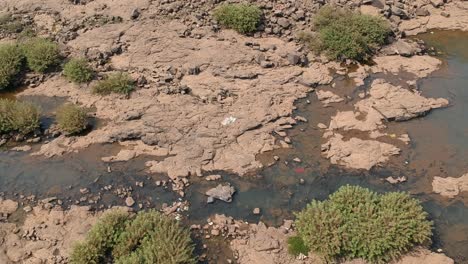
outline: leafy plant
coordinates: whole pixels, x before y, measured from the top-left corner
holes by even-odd
[[[333,261],[339,258],[351,259],[356,258],[362,258],[373,263],[386,263],[398,257],[416,245],[430,241],[432,233],[432,222],[427,220],[427,214],[423,209],[419,202],[405,193],[394,192],[381,195],[361,187],[351,186],[344,186],[330,196],[328,200],[322,202],[314,200],[301,212],[297,214],[296,226],[299,236],[304,240],[304,245],[322,256],[326,261]]]
[[[16,19],[10,14],[6,14],[0,15],[0,32],[8,34],[19,33],[23,30],[24,26],[21,22]]]
[[[107,76],[96,84],[93,89],[93,92],[102,95],[107,95],[113,93],[118,93],[128,95],[135,89],[134,83],[134,79],[133,81],[128,74],[120,72],[113,74]]]
[[[289,238],[288,239],[288,252],[293,255],[296,256],[300,255],[301,254],[306,255],[309,253],[310,249],[304,244],[304,240],[299,236],[293,236]]]
[[[66,78],[71,81],[77,83],[83,83],[88,82],[92,79],[93,75],[93,71],[88,64],[87,60],[82,58],[78,59],[77,58],[73,58],[68,62],[64,65],[63,73]]]
[[[106,259],[109,263],[124,264],[189,264],[196,263],[193,253],[193,244],[190,238],[190,234],[188,230],[183,228],[174,220],[154,210],[146,212],[139,212],[134,218],[124,215],[118,220],[117,230],[110,232],[116,221],[109,222],[105,217],[89,232],[87,240],[84,243],[76,245],[72,252],[71,263],[74,264],[103,263],[102,261]],[[94,240],[98,234],[106,238],[105,241],[101,240],[96,243]]]
[[[28,67],[32,70],[39,73],[43,73],[51,67],[58,64],[60,60],[60,52],[59,48],[57,44],[49,40],[42,38],[32,38],[27,40],[23,44],[23,51],[25,55],[27,62]]]
[[[18,76],[22,69],[24,62],[24,57],[21,51],[17,45],[13,44],[2,44],[0,47],[0,90],[7,88],[14,80],[16,76]]]
[[[70,264],[96,264],[105,263],[104,260],[108,258],[120,235],[123,231],[128,220],[129,216],[128,212],[121,210],[113,210],[104,214],[88,233],[85,241],[74,246],[73,250],[70,257]]]
[[[39,117],[39,110],[33,105],[28,103],[16,101],[8,99],[0,99],[0,134],[14,132],[18,132],[23,134],[27,134],[33,131],[38,128],[40,124]]]
[[[317,32],[316,34],[304,33],[298,37],[310,46],[310,48],[319,52],[323,52],[332,59],[337,60],[351,59],[361,61],[369,58],[378,47],[384,44],[391,31],[387,22],[383,18],[353,12],[349,10],[324,6],[316,15],[314,19],[314,26]]]
[[[242,34],[254,32],[257,28],[261,21],[262,11],[257,6],[249,4],[223,4],[214,10],[214,17],[220,24],[224,26],[235,30]]]
[[[68,134],[75,134],[81,132],[87,128],[89,124],[86,111],[80,107],[76,105],[72,104],[66,104],[62,106],[57,110],[56,117],[59,129],[64,132]]]

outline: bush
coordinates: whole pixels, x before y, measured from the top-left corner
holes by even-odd
[[[43,38],[33,38],[26,40],[23,44],[23,49],[27,62],[28,67],[32,70],[39,73],[43,73],[51,67],[58,64],[60,60],[60,53],[58,45],[55,43]]]
[[[18,76],[22,69],[24,58],[21,51],[17,45],[11,44],[4,44],[0,46],[0,90],[7,88],[14,80]]]
[[[214,17],[220,24],[224,26],[235,30],[242,34],[254,32],[259,24],[261,20],[262,12],[257,6],[248,4],[223,4],[216,9],[214,13]]]
[[[379,47],[384,44],[391,31],[387,22],[383,19],[378,17],[356,13],[343,9],[337,9],[327,6],[320,9],[314,20],[314,26],[317,32],[314,36],[305,34],[300,37],[314,50],[325,53],[330,59],[339,60],[350,59],[360,61],[368,59],[374,52]]]
[[[0,99],[0,134],[14,132],[18,132],[23,134],[27,134],[33,131],[38,128],[40,124],[39,117],[39,111],[36,107],[31,104],[23,102],[16,101],[8,99]]]
[[[57,110],[56,117],[59,129],[64,132],[68,134],[75,134],[81,132],[87,128],[89,124],[86,111],[78,106],[71,104],[66,104],[62,106]]]
[[[293,255],[296,256],[301,255],[299,254],[307,255],[310,250],[304,243],[304,240],[299,236],[295,236],[288,238],[288,252]]]
[[[356,258],[362,258],[373,263],[386,263],[398,257],[416,245],[430,241],[432,233],[432,222],[427,220],[427,214],[418,201],[412,198],[408,194],[395,192],[380,195],[364,188],[353,186],[345,186],[330,196],[328,200],[322,202],[313,200],[302,212],[297,214],[296,226],[299,236],[304,240],[304,244],[314,252],[324,257],[328,262],[341,258],[351,259]]]
[[[90,68],[86,59],[78,59],[74,58],[67,62],[64,66],[63,73],[66,78],[71,81],[77,83],[82,83],[89,82],[92,78],[93,74],[93,70]]]
[[[9,14],[2,14],[4,15],[0,15],[0,33],[4,33],[9,34],[19,33],[24,29],[24,25],[19,21],[13,17]]]
[[[98,82],[93,88],[93,92],[102,95],[107,95],[113,93],[118,93],[128,95],[134,90],[134,82],[129,75],[121,72],[109,75],[104,79]]]
[[[123,231],[128,220],[129,215],[126,211],[120,210],[114,210],[104,214],[88,233],[85,241],[74,246],[73,250],[70,257],[70,264],[96,264],[105,263],[104,260],[107,259],[113,248],[115,246],[120,235]]]
[[[193,253],[194,248],[190,238],[190,234],[188,230],[180,227],[176,221],[155,211],[139,212],[133,219],[125,215],[117,221],[107,221],[108,216],[102,218],[96,226],[91,229],[85,242],[74,247],[71,258],[71,264],[103,263],[103,260],[111,260],[110,263],[123,264],[189,264],[196,263]],[[117,222],[116,230],[112,229]],[[103,239],[98,238],[98,235],[105,238]]]

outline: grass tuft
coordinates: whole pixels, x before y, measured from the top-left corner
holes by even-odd
[[[260,8],[254,5],[248,4],[223,4],[216,8],[214,12],[214,17],[220,24],[224,26],[235,30],[243,34],[255,32],[261,21],[262,12]]]
[[[64,65],[63,73],[66,78],[72,82],[77,83],[84,83],[88,82],[92,79],[93,75],[93,71],[88,64],[88,60],[81,58],[73,58]]]
[[[0,99],[0,134],[15,132],[17,132],[25,135],[32,132],[40,126],[39,116],[39,112],[38,108],[33,105],[29,103],[11,100],[9,99]]]
[[[405,193],[394,192],[380,195],[362,187],[352,186],[343,186],[328,199],[322,202],[314,200],[301,212],[297,214],[296,224],[298,235],[304,240],[304,245],[323,257],[327,261],[334,261],[341,258],[350,259],[361,258],[373,263],[387,263],[405,253],[415,246],[430,241],[432,233],[432,222],[427,219],[428,215],[423,209],[419,202]]]
[[[72,104],[66,104],[58,108],[56,116],[59,129],[63,132],[70,135],[79,133],[86,129],[89,125],[88,121],[87,112],[82,108],[76,105]]]
[[[383,18],[357,13],[349,10],[324,6],[316,15],[314,19],[314,26],[317,34],[307,33],[299,34],[299,38],[312,49],[318,52],[324,52],[330,59],[337,60],[342,60],[349,59],[359,61],[367,60],[374,53],[376,49],[383,45],[391,32],[389,25]]]
[[[134,82],[129,75],[125,73],[119,72],[120,73],[115,73],[107,76],[102,80],[97,83],[93,88],[93,92],[97,94],[104,95],[108,95],[112,93],[118,93],[128,95],[133,91],[135,87]]]

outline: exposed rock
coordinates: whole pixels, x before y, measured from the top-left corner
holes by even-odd
[[[432,184],[433,190],[434,192],[446,197],[453,198],[459,195],[463,192],[467,192],[468,190],[468,173],[458,178],[449,177],[445,178],[439,177],[434,177]]]
[[[390,144],[381,142],[374,140],[364,140],[353,137],[347,141],[343,140],[343,136],[339,134],[335,134],[329,138],[328,142],[322,145],[323,156],[328,159],[330,159],[331,164],[336,164],[344,166],[348,168],[361,169],[369,170],[376,165],[388,161],[391,156],[399,154],[400,150],[396,147]]]
[[[18,208],[18,203],[12,200],[5,200],[1,198],[0,199],[0,215],[5,214],[5,215],[9,215],[15,212]]]
[[[229,185],[225,185],[219,184],[218,186],[207,191],[206,194],[208,196],[222,201],[230,203],[232,201],[232,197],[235,192],[235,188]]]
[[[436,99],[423,97],[417,92],[410,91],[399,86],[394,86],[379,78],[373,82],[369,91],[369,97],[360,101],[355,104],[356,111],[350,111],[338,112],[332,119],[330,123],[329,129],[334,130],[339,129],[348,130],[355,129],[363,131],[371,131],[384,128],[383,121],[390,121],[394,120],[399,121],[408,120],[426,114],[429,110],[447,106],[449,102],[447,99],[441,98]]]
[[[140,141],[126,141],[124,142],[119,142],[125,149],[120,150],[118,154],[115,156],[106,157],[102,157],[102,161],[107,162],[114,162],[127,161],[142,155],[153,156],[166,156],[169,154],[169,150],[156,146],[151,146],[147,145]]]
[[[0,223],[0,252],[5,252],[4,256],[0,253],[0,261],[3,260],[3,263],[62,263],[69,255],[73,245],[84,238],[86,233],[97,220],[97,215],[90,212],[88,207],[82,207],[72,206],[69,211],[65,211],[55,208],[51,210],[47,210],[40,207],[34,207],[33,211],[27,214],[26,218],[23,225],[17,228],[15,224],[7,223]],[[20,232],[13,232],[16,228]]]
[[[126,198],[125,201],[126,206],[131,207],[135,204],[135,202],[133,198],[129,196],[129,197]]]
[[[338,103],[344,101],[344,98],[341,97],[337,95],[330,91],[318,90],[316,90],[316,94],[319,101],[320,100],[323,104],[325,106],[329,106],[329,104],[334,103]]]
[[[422,50],[416,42],[411,42],[407,40],[400,39],[395,42],[385,47],[380,52],[386,55],[393,55],[397,54],[402,56],[409,57],[421,52]]]
[[[404,176],[394,178],[390,176],[385,179],[385,180],[390,183],[392,184],[396,184],[404,182],[408,181],[406,180],[408,179]]]
[[[441,61],[439,59],[425,55],[423,56],[414,56],[409,58],[405,57],[397,56],[386,56],[378,57],[374,58],[376,65],[371,68],[374,73],[383,72],[395,74],[399,74],[401,71],[411,73],[420,78],[427,77],[431,73],[435,71],[441,65]]]
[[[23,145],[25,146],[21,146],[15,147],[11,149],[12,151],[25,152],[29,151],[33,148],[32,147],[28,145]]]

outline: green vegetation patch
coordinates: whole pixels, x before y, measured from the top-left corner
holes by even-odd
[[[62,106],[57,110],[56,118],[59,129],[67,134],[76,134],[81,132],[87,128],[89,124],[88,120],[87,113],[84,109],[76,105],[72,104],[66,104]]]
[[[77,83],[83,83],[88,82],[92,79],[93,75],[93,71],[89,65],[87,60],[82,58],[73,58],[64,65],[63,73],[66,78],[71,81]]]
[[[0,91],[9,87],[11,84],[20,73],[24,64],[24,57],[21,50],[17,45],[13,44],[2,44],[0,47]]]
[[[9,34],[19,33],[23,31],[24,27],[23,23],[17,19],[12,16],[11,14],[6,13],[4,14],[0,14],[0,33],[4,33]]]
[[[129,75],[125,73],[119,72],[120,73],[115,73],[107,76],[102,80],[97,83],[93,88],[93,92],[102,95],[108,95],[112,93],[118,93],[128,95],[135,89],[134,81]]]
[[[350,259],[361,258],[373,263],[387,263],[405,253],[416,245],[429,242],[432,234],[432,222],[427,220],[428,215],[417,200],[412,198],[407,193],[393,192],[380,195],[365,188],[354,186],[344,186],[323,202],[314,200],[301,212],[297,214],[296,224],[298,235],[303,239],[304,243],[311,251],[320,255],[327,261],[334,261],[340,258]]]
[[[214,10],[214,17],[220,24],[224,26],[235,30],[242,34],[251,33],[255,31],[260,23],[262,15],[262,12],[260,8],[254,5],[248,4],[223,4]]]
[[[314,20],[314,26],[317,32],[317,35],[304,34],[300,37],[305,42],[314,50],[318,52],[323,52],[330,58],[336,60],[341,60],[348,59],[360,61],[368,59],[374,52],[379,47],[384,44],[391,31],[387,22],[382,18],[353,12],[348,10],[324,6],[317,14]]]
[[[39,119],[40,117],[38,108],[31,104],[24,102],[16,101],[8,99],[0,99],[0,134],[8,133],[13,132],[18,132],[23,134],[27,134],[32,132],[40,126],[40,122]]]
[[[188,230],[182,227],[174,220],[156,211],[152,210],[145,212],[140,212],[133,218],[126,212],[118,210],[106,213],[93,228],[89,232],[85,241],[75,246],[70,258],[71,264],[109,263],[124,264],[189,264],[196,263],[193,253],[194,247]]]
[[[33,71],[40,73],[43,73],[53,66],[57,65],[60,61],[60,52],[59,48],[57,44],[47,39],[41,38],[32,38],[25,41],[22,46],[24,54],[26,58],[28,67]]]
[[[306,246],[302,237],[298,236],[293,236],[288,238],[288,252],[293,255],[296,256],[302,254],[306,256],[309,252],[310,251],[309,247]]]

